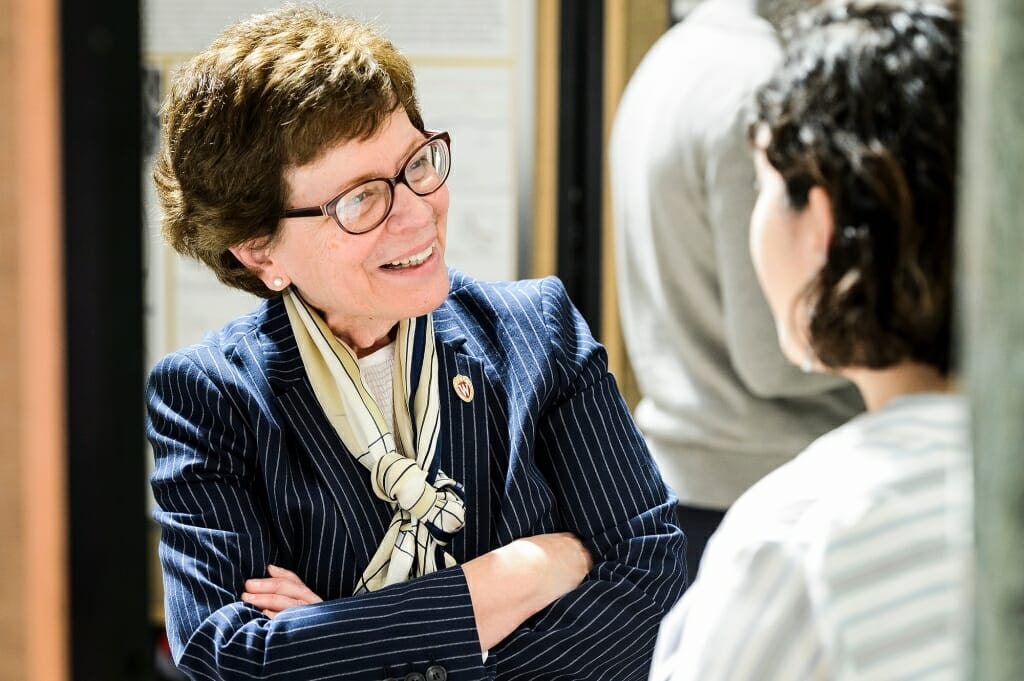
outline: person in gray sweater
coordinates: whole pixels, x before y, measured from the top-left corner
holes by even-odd
[[[759,2],[755,0],[705,0],[653,45],[627,85],[613,125],[610,158],[620,306],[624,338],[642,397],[634,415],[666,481],[679,496],[679,521],[687,536],[689,572],[694,575],[705,544],[727,509],[749,486],[794,456],[816,437],[844,422],[864,408],[858,394],[844,379],[803,373],[781,356],[768,306],[757,283],[748,251],[748,224],[756,196],[754,164],[745,131],[751,97],[781,59],[777,24],[806,2]]]

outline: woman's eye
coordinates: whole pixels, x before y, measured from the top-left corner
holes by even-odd
[[[432,167],[428,156],[424,154],[412,160],[408,165],[406,171],[407,176],[417,177],[428,171]]]
[[[373,205],[373,201],[378,197],[379,191],[374,187],[369,186],[347,195],[339,207],[339,212],[352,216],[357,216]]]

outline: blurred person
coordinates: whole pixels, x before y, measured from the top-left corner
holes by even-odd
[[[849,378],[860,391],[869,410],[817,440],[790,462],[757,483],[737,501],[710,542],[696,580],[661,627],[652,680],[951,680],[961,678],[962,628],[970,618],[962,586],[969,580],[971,507],[970,456],[966,398],[957,394],[951,366],[954,231],[958,140],[960,21],[958,8],[938,2],[855,2],[825,6],[805,16],[782,64],[757,95],[757,117],[751,128],[760,189],[751,221],[750,247],[756,271],[774,316],[779,344],[790,361]]]
[[[659,621],[685,588],[684,537],[674,526],[674,505],[606,367],[606,357],[556,279],[495,284],[477,281],[445,267],[451,149],[448,133],[428,130],[420,114],[410,63],[371,27],[309,7],[286,7],[233,25],[176,74],[163,109],[163,141],[154,172],[163,211],[163,233],[173,248],[206,264],[223,283],[266,298],[259,308],[160,361],[151,373],[147,394],[155,467],[151,480],[156,501],[170,645],[176,664],[193,679],[616,679],[646,678]]]
[[[610,162],[617,246],[618,290],[624,339],[641,394],[636,420],[665,478],[679,497],[678,522],[686,530],[688,569],[694,574],[706,543],[730,505],[753,483],[792,457],[814,439],[864,409],[854,387],[835,376],[808,375],[787,362],[775,342],[771,314],[757,283],[747,246],[749,218],[756,196],[753,165],[746,136],[750,97],[781,57],[776,27],[809,1],[706,0],[656,42],[638,67],[624,93],[613,127]]]

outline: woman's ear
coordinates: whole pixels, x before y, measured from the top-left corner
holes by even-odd
[[[229,250],[241,264],[260,278],[266,286],[272,290],[282,290],[284,277],[276,271],[276,265],[269,244],[269,239],[265,237],[259,237],[228,248]]]
[[[271,260],[268,240],[265,236],[259,238],[255,238],[229,248],[230,252],[248,269],[257,273],[261,272]]]
[[[807,233],[810,240],[810,247],[815,256],[819,257],[822,264],[825,262],[830,244],[835,230],[832,201],[827,191],[822,186],[813,186],[808,193],[808,204],[805,212],[807,220]]]

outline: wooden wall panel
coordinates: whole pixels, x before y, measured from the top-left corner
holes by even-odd
[[[623,395],[632,409],[639,400],[639,390],[627,356],[621,329],[616,286],[614,229],[607,161],[608,140],[620,98],[631,75],[649,48],[668,28],[669,7],[668,0],[605,0],[604,107],[604,119],[605,161],[603,170],[602,281],[601,329],[600,337],[608,352],[609,367],[616,376]]]
[[[536,3],[536,71],[535,86],[536,118],[535,177],[533,190],[534,204],[534,220],[532,264],[530,276],[541,277],[556,274],[557,268],[557,188],[558,114],[559,56],[559,2],[552,0],[541,0]]]
[[[0,0],[0,82],[7,104],[0,108],[0,239],[4,249],[0,262],[0,382],[0,576],[0,678],[30,681],[56,681],[67,678],[66,539],[65,535],[62,326],[57,54],[57,9],[55,0]]]

